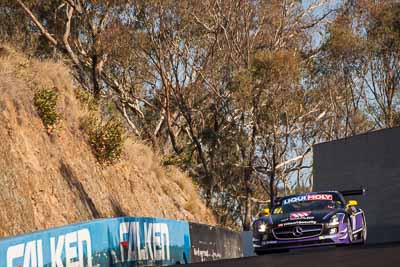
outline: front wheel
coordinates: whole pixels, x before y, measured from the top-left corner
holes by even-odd
[[[362,244],[366,244],[367,238],[367,226],[365,217],[363,214],[363,229],[361,233],[361,242]]]
[[[356,238],[354,244],[361,245],[362,245],[366,244],[367,238],[367,226],[366,222],[365,217],[366,216],[362,215],[362,230],[353,237],[353,239]]]
[[[354,241],[353,236],[352,224],[351,219],[350,217],[347,217],[347,225],[348,239],[348,243],[350,246],[353,242]]]
[[[336,247],[341,247],[348,246],[353,244],[353,240],[352,225],[350,217],[347,214],[343,222],[345,226],[347,231],[347,236],[348,237],[344,238],[343,243],[337,244]]]

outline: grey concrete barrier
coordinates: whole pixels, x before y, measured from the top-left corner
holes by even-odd
[[[243,250],[243,256],[246,257],[255,256],[253,245],[252,241],[253,235],[252,231],[244,231],[242,232],[241,233],[242,244]]]
[[[243,257],[242,238],[239,232],[232,231],[219,227],[215,227],[202,224],[190,223],[189,227],[191,242],[191,262],[196,262],[213,261],[223,259],[227,259]]]
[[[356,189],[364,187],[368,190],[365,196],[349,197],[347,199],[357,199],[360,207],[365,211],[368,230],[368,243],[379,243],[400,241],[400,132],[400,128],[393,128],[360,135],[336,141],[319,144],[314,147],[314,190],[337,190]]]

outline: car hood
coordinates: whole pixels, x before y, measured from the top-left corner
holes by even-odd
[[[332,216],[338,212],[343,212],[343,210],[341,209],[326,209],[322,210],[304,211],[303,211],[280,214],[269,215],[269,223],[273,223],[271,224],[276,225],[283,223],[293,222],[300,221],[314,221],[318,223],[321,223],[328,222]]]

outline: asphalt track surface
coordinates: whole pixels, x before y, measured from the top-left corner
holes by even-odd
[[[313,267],[318,267],[361,266],[365,267],[374,266],[400,266],[400,243],[390,243],[392,244],[374,245],[363,246],[343,247],[337,248],[331,247],[312,249],[296,250],[286,253],[273,254],[236,259],[222,260],[211,262],[189,264],[183,266],[198,267],[259,267]],[[174,265],[178,267],[183,265]]]

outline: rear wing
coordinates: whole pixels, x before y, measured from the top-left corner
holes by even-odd
[[[367,191],[367,189],[363,188],[363,189],[352,190],[348,190],[338,191],[344,196],[348,196],[361,195],[365,195]]]

